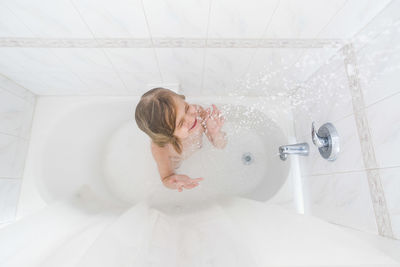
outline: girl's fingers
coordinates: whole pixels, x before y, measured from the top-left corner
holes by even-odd
[[[199,185],[196,183],[191,183],[193,184],[189,184],[184,187],[187,189],[191,189]]]

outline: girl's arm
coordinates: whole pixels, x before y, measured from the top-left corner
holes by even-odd
[[[203,180],[203,178],[192,179],[185,175],[175,174],[171,161],[169,157],[169,152],[167,147],[160,147],[152,143],[151,148],[153,156],[157,164],[161,180],[164,185],[165,186],[170,189],[176,189],[180,192],[182,192],[183,188],[189,189],[193,188],[197,186],[199,181]]]

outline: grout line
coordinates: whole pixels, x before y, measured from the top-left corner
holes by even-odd
[[[153,51],[155,58],[159,73],[162,84],[163,83],[165,82],[162,73],[160,66],[158,57],[156,49],[154,44],[153,35],[151,31],[150,25],[149,24],[147,15],[145,9],[144,5],[143,0],[141,0],[142,9],[145,19],[147,27],[149,34],[150,40],[152,45]]]
[[[355,173],[360,173],[364,172],[380,170],[393,169],[399,168],[400,170],[400,165],[398,166],[381,167],[371,168],[367,168],[355,170],[341,171],[332,172],[328,173],[322,173],[306,174],[309,176],[324,176],[340,174]]]
[[[36,36],[32,30],[15,14],[13,10],[8,7],[7,5],[3,4],[8,10],[17,20],[21,22],[22,25],[27,28],[27,30],[31,32],[34,35],[32,36]],[[21,87],[27,90],[36,96],[37,95],[30,90],[26,88],[20,84],[16,82],[12,79],[7,76],[7,75],[0,73],[1,76],[3,76],[16,84]]]
[[[385,237],[394,238],[391,222],[383,187],[381,181],[381,175],[380,175],[370,128],[365,110],[361,107],[365,107],[362,89],[360,83],[359,73],[355,50],[352,44],[347,44],[342,51],[344,56],[345,68],[349,86],[350,93],[352,97],[354,115],[364,164],[367,170],[366,171],[375,217],[379,232],[380,235]],[[349,67],[346,66],[352,66],[353,71],[349,73]]]
[[[203,62],[202,69],[201,80],[200,95],[203,95],[204,89],[204,83],[205,69],[207,50],[207,46],[209,31],[210,22],[212,9],[212,4],[213,0],[210,0],[208,17],[207,21],[207,25],[206,32],[205,41],[203,51]]]
[[[18,17],[11,9],[7,7],[14,15],[32,34],[36,38],[40,40],[41,43],[43,39],[44,38],[39,37],[29,26],[25,24],[23,20]],[[64,61],[55,53],[54,52],[51,47],[47,47],[48,51],[52,53],[54,57],[55,56],[58,59],[60,63],[64,63]],[[70,71],[78,80],[82,82],[82,84],[86,85],[87,87],[87,84],[83,82],[83,80],[74,72],[68,67],[65,68]],[[45,81],[44,84],[48,85]],[[37,95],[39,94],[34,94]],[[45,48],[44,46],[43,48]],[[66,65],[65,63],[64,65]]]
[[[379,100],[368,105],[363,108],[366,109],[367,109],[381,102],[396,96],[397,95],[399,95],[400,93],[400,91],[399,91],[397,92],[396,92],[390,95],[386,96]]]
[[[326,25],[321,28],[321,29],[313,39],[317,39],[320,34],[329,26],[334,19],[347,4],[349,0],[346,0],[343,5],[339,8],[327,23]],[[329,59],[324,62],[323,63],[320,67],[316,68],[318,69],[312,73],[305,81],[306,83],[314,74],[314,73],[318,72],[322,67],[326,65],[326,61],[328,61],[337,54],[340,50],[340,49],[334,53]],[[310,48],[304,48],[300,55],[294,62],[290,67],[291,68],[296,64],[297,64],[302,57],[306,54],[306,52],[310,50]],[[298,86],[292,93],[291,95],[295,94],[297,92],[298,88]]]
[[[312,77],[313,78],[319,72],[320,72],[322,68],[333,62],[333,58],[336,56],[338,56],[342,53],[343,49],[346,44],[344,44],[343,47],[342,47],[339,49],[329,58],[313,72],[304,82],[304,83],[308,83]],[[342,67],[344,68],[344,65],[339,64],[332,72],[336,72],[338,70]],[[292,95],[295,94],[296,94],[299,89],[299,87],[297,87],[293,90]],[[349,116],[348,114],[347,116]]]
[[[37,97],[38,95],[34,93],[30,90],[21,85],[10,78],[6,75],[2,73],[0,73],[0,76],[2,76],[6,79],[18,86],[32,94],[33,94],[34,97]],[[20,95],[16,94],[13,90],[9,90],[8,88],[2,87],[0,89],[3,90],[4,90],[13,95],[27,102],[31,102],[28,99]]]
[[[79,16],[82,21],[86,26],[88,30],[91,34],[93,39],[97,44],[98,42],[97,38],[94,33],[91,29],[79,10],[76,5],[75,5],[73,0],[71,0],[69,1]],[[100,48],[100,49],[107,60],[113,69],[115,73],[116,74],[123,85],[126,91],[126,92],[130,93],[129,92],[128,88],[115,67],[115,66],[104,49],[106,48]],[[85,84],[88,90],[89,92],[90,90],[90,88],[87,83],[82,80],[74,71],[70,70],[73,73],[81,80],[83,84]]]
[[[5,135],[18,138],[25,140],[29,140],[29,138],[25,138],[18,135],[16,135],[0,131],[0,135]]]
[[[335,13],[327,23],[324,27],[321,28],[321,29],[314,38],[316,38],[329,26],[337,15],[342,11],[349,1],[350,0],[346,0],[346,2],[345,0],[343,4],[340,8],[339,7]]]
[[[24,164],[23,164],[21,181],[18,195],[18,199],[16,204],[15,215],[15,220],[17,217],[21,201],[22,195],[22,187],[23,185],[26,167],[28,157],[31,145],[32,140],[31,139],[33,126],[35,118],[38,118],[36,117],[37,107],[37,99],[35,99],[34,106],[31,119],[29,131],[29,139],[26,141],[28,142],[27,147],[25,154]]]
[[[263,32],[260,39],[259,38],[258,43],[260,44],[263,38],[267,33],[271,23],[277,10],[280,5],[280,0],[278,0],[273,12],[271,15]],[[255,56],[260,49],[260,48],[258,44],[251,56],[247,67],[246,68],[246,69],[242,75],[240,75],[241,79],[245,79],[243,77],[248,73],[249,73],[251,66],[254,61]],[[239,90],[241,85],[240,82],[239,82],[235,88],[237,90]]]

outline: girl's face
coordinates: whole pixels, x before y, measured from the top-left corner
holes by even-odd
[[[200,123],[197,119],[197,114],[195,105],[188,104],[185,100],[181,98],[176,96],[174,98],[176,106],[176,125],[174,133],[175,136],[181,139],[188,137],[195,129],[197,129]]]

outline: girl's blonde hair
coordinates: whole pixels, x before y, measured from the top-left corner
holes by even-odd
[[[136,107],[135,114],[135,119],[138,127],[150,137],[154,143],[161,147],[163,147],[170,142],[178,154],[181,154],[182,150],[182,146],[181,142],[174,134],[176,118],[176,104],[173,98],[175,96],[185,99],[184,95],[177,94],[171,90],[159,87],[160,88],[154,88],[143,94],[139,102]]]

